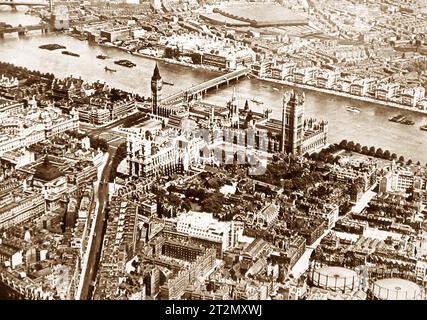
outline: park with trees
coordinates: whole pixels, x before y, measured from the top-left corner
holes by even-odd
[[[339,156],[332,156],[336,153],[341,150],[346,150],[344,151],[359,153],[367,156],[390,161],[394,160],[399,163],[409,165],[413,164],[413,161],[411,159],[407,159],[402,155],[398,156],[396,153],[392,153],[388,150],[384,150],[381,148],[363,146],[359,143],[356,143],[353,141],[344,140],[337,144],[333,144],[317,153],[309,154],[304,155],[310,159],[318,161],[322,161],[328,163],[332,163],[336,162],[339,158]],[[418,160],[417,165],[422,165]]]

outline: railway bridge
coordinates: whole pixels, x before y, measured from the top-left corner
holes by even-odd
[[[16,11],[18,6],[35,7],[47,7],[51,8],[51,3],[50,3],[52,0],[45,2],[39,2],[23,1],[19,1],[9,0],[11,1],[4,0],[0,0],[0,6],[10,6],[14,12],[15,11]]]
[[[49,24],[45,23],[41,23],[36,25],[23,26],[0,28],[0,38],[3,38],[5,34],[18,33],[19,36],[23,36],[27,34],[29,31],[40,30],[43,34],[49,32],[49,28],[50,28]]]

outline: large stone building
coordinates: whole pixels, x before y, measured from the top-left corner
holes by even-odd
[[[253,111],[246,107],[242,110],[237,107],[233,97],[227,105],[228,115],[222,119],[220,127],[222,128],[224,141],[234,144],[243,145],[271,153],[280,152],[290,154],[296,154],[301,155],[307,153],[311,153],[326,146],[328,134],[328,123],[325,121],[318,121],[315,119],[305,119],[304,93],[296,93],[293,91],[284,95],[282,106],[282,121],[270,117],[271,110],[265,110],[264,113]]]
[[[176,218],[170,218],[165,220],[165,225],[162,234],[165,238],[180,241],[184,241],[199,246],[201,245],[206,248],[215,248],[217,258],[222,258],[223,252],[234,245],[234,237],[231,231],[231,224],[228,222],[219,221],[213,217],[212,213],[188,211],[190,212],[181,215]]]
[[[187,171],[191,165],[199,162],[200,155],[200,151],[205,144],[202,138],[198,137],[188,137],[183,135],[179,135],[175,130],[170,129],[169,131],[165,131],[152,134],[145,131],[137,131],[129,133],[127,143],[127,157],[126,161],[129,175],[136,177],[144,177],[171,174],[179,172]]]
[[[25,184],[9,188],[5,188],[6,184],[5,183],[0,186],[1,190],[0,193],[1,197],[0,220],[0,229],[6,229],[10,227],[40,216],[44,213],[45,207],[45,203],[42,195],[26,190]]]
[[[427,206],[427,170],[419,166],[399,166],[393,161],[386,174],[381,179],[379,182],[379,191],[385,193],[412,193],[415,201],[420,201],[423,206]]]
[[[314,120],[307,120],[304,118],[305,112],[305,93],[298,94],[293,91],[292,92],[284,95],[282,114],[282,144],[281,151],[290,154],[300,154],[310,153],[317,149],[324,147],[327,143],[328,131],[328,124],[325,120],[318,123]]]
[[[5,93],[9,91],[10,90],[18,88],[19,84],[19,82],[17,78],[13,77],[9,77],[2,74],[0,77],[0,93]]]
[[[114,42],[122,40],[126,40],[130,35],[130,31],[129,27],[125,26],[124,27],[110,28],[105,30],[101,30],[100,34],[101,38],[107,39],[105,40],[109,42]]]
[[[51,18],[54,30],[65,30],[69,29],[69,11],[67,6],[64,5],[54,6]]]
[[[81,91],[83,86],[83,80],[70,77],[63,79],[54,79],[51,86],[52,96],[54,99],[59,100],[63,99],[68,100],[74,96],[78,95]]]
[[[74,130],[79,128],[79,122],[78,113],[73,110],[69,116],[61,114],[59,111],[52,107],[40,108],[34,102],[30,107],[20,113],[15,115],[9,114],[2,114],[0,117],[0,132],[2,136],[0,139],[0,154],[32,145],[45,140],[68,130]]]

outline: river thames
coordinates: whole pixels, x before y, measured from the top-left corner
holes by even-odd
[[[110,86],[137,93],[143,96],[150,96],[150,80],[156,60],[133,56],[118,49],[101,47],[60,34],[51,34],[43,35],[38,31],[26,37],[20,38],[16,35],[7,35],[0,42],[0,60],[39,71],[52,73],[61,78],[72,75],[91,82],[96,81],[106,82]],[[321,93],[306,91],[306,116],[329,121],[329,142],[333,143],[346,139],[361,143],[363,145],[379,147],[415,161],[427,162],[427,131],[421,131],[419,127],[427,123],[426,115],[369,103],[354,101]],[[282,94],[290,87],[251,79],[245,79],[238,82],[235,86],[236,99],[241,109],[246,101],[255,97],[265,103],[260,107],[250,102],[251,108],[261,110],[267,107],[272,109],[272,116],[280,119]],[[164,80],[174,82],[174,86],[164,85],[163,96],[167,95],[215,77],[219,73],[159,62],[160,71]],[[26,25],[38,23],[39,19],[20,12],[0,11],[0,21],[15,25]],[[217,104],[224,104],[232,95],[233,87],[229,86],[210,93],[204,100]],[[59,51],[51,51],[39,49],[39,44],[58,43],[66,46],[67,50],[80,54],[80,57],[65,56]],[[414,127],[388,122],[388,118],[401,113],[414,121]],[[115,59],[129,59],[138,65],[134,68],[130,69],[112,64]],[[357,106],[361,113],[346,112],[348,106]],[[99,54],[109,55],[111,60],[100,60],[95,57]],[[104,66],[116,69],[117,72],[105,72]]]

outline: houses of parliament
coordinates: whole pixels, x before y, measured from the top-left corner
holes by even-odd
[[[200,101],[184,102],[179,105],[162,105],[162,89],[163,83],[157,63],[151,80],[152,99],[151,104],[151,113],[163,122],[166,131],[175,133],[173,140],[179,140],[179,148],[175,147],[168,149],[159,145],[153,137],[147,139],[145,133],[128,139],[128,161],[129,175],[134,176],[146,176],[178,172],[190,167],[192,163],[214,157],[213,145],[228,144],[239,146],[270,155],[280,153],[301,155],[319,150],[327,145],[328,131],[328,122],[305,118],[305,94],[293,91],[284,94],[282,104],[282,119],[275,119],[270,116],[271,110],[267,109],[263,112],[258,112],[250,109],[247,102],[243,108],[238,107],[234,93],[226,106],[217,106]],[[183,139],[183,126],[188,126],[192,122],[194,130]],[[158,131],[149,134],[162,134]],[[170,146],[175,146],[177,142],[175,141]]]

